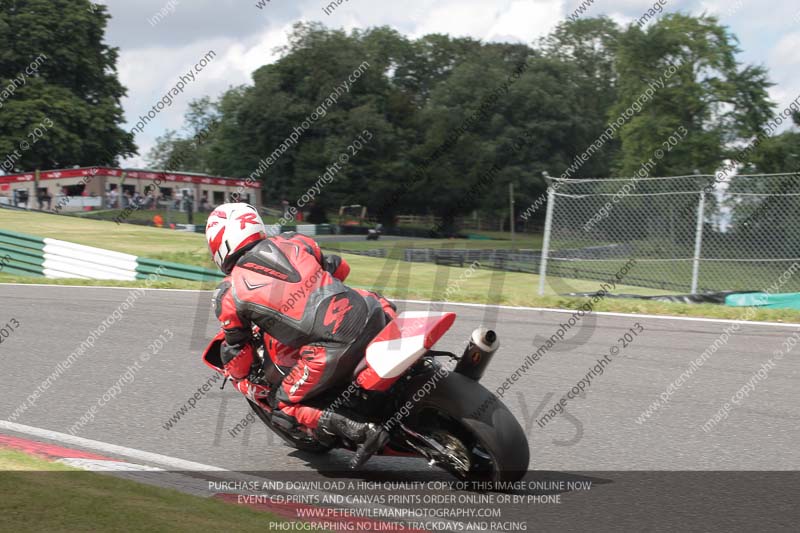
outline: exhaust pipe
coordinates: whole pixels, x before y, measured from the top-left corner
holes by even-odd
[[[499,349],[500,343],[495,331],[482,327],[474,330],[471,336],[468,344],[454,371],[459,373],[475,381],[479,381],[482,377],[495,352]]]

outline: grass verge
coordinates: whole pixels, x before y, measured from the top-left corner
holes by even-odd
[[[343,251],[366,251],[376,249],[387,249],[390,255],[402,253],[409,248],[419,249],[423,248],[464,249],[478,250],[487,249],[526,249],[541,250],[542,235],[526,235],[518,236],[513,243],[509,238],[485,239],[408,239],[367,241],[366,239],[355,241],[337,241],[333,238],[322,243],[326,248]]]
[[[57,531],[64,532],[109,531],[171,532],[222,531],[234,529],[268,531],[269,522],[287,522],[271,514],[210,499],[184,494],[176,491],[76,469],[11,450],[0,448],[0,510],[3,531],[26,532]]]
[[[48,237],[85,245],[98,247],[149,258],[180,262],[208,268],[216,268],[209,255],[206,242],[203,235],[199,234],[128,224],[117,224],[113,222],[35,212],[24,212],[0,209],[0,228],[16,231],[42,237]]]
[[[189,224],[188,214],[177,210],[169,210],[162,208],[157,209],[141,209],[129,211],[125,209],[106,209],[93,211],[74,213],[79,217],[87,219],[113,221],[120,216],[124,221],[151,224],[155,215],[160,215],[165,224],[173,223],[176,224]],[[193,214],[191,224],[204,226],[210,213],[208,212],[203,213],[197,212]],[[272,224],[277,223],[279,217],[274,217],[262,215],[262,218],[266,224]]]
[[[346,283],[352,287],[376,290],[390,298],[448,301],[483,304],[487,302],[490,288],[495,296],[493,303],[505,305],[568,309],[576,309],[585,303],[586,299],[558,295],[550,288],[545,296],[538,296],[538,277],[533,275],[476,270],[469,274],[465,268],[439,266],[421,263],[408,263],[390,260],[382,260],[343,254],[353,269]],[[691,305],[643,300],[606,298],[595,305],[594,310],[601,311],[740,320],[745,319],[745,309],[707,304]],[[16,277],[0,274],[0,283],[46,283],[62,285],[85,285],[134,287],[143,286],[143,282],[125,282],[82,280],[47,280],[40,278]],[[755,312],[750,320],[800,323],[800,313],[792,310],[763,309]],[[155,288],[212,290],[216,284],[174,280],[153,283],[151,287]],[[568,290],[575,292],[590,292],[599,290],[600,283],[581,280],[560,280]],[[637,288],[618,286],[618,290],[645,292]],[[660,291],[646,290],[654,294]]]
[[[574,309],[584,304],[584,299],[559,296],[569,292],[593,292],[599,290],[600,282],[549,277],[545,296],[538,295],[539,276],[531,274],[478,270],[421,263],[409,263],[392,259],[379,259],[342,253],[353,269],[347,283],[353,287],[375,289],[391,298],[448,300],[453,302],[494,303],[509,305]],[[200,235],[161,229],[37,213],[15,212],[0,209],[0,227],[46,237],[51,237],[143,256],[214,268],[209,258],[204,238]],[[594,308],[601,311],[732,319],[743,319],[744,309],[713,305],[694,305],[626,299],[606,298]],[[0,282],[139,287],[144,282],[125,282],[82,280],[57,280],[12,276],[0,273]],[[792,310],[764,310],[756,311],[751,319],[761,321],[778,321],[800,323],[800,313]],[[215,284],[175,280],[153,283],[152,288],[193,289],[213,289]],[[618,285],[614,292],[648,295],[667,294],[667,292],[647,288]],[[440,240],[426,240],[427,246]],[[478,243],[489,243],[498,241],[472,241]],[[334,243],[326,243],[325,247],[335,247]]]

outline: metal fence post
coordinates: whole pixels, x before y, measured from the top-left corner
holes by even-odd
[[[691,293],[693,294],[697,293],[700,263],[700,258],[702,247],[703,225],[704,217],[705,192],[701,190],[699,200],[696,227],[695,243],[693,261],[693,267],[691,285]]]
[[[554,207],[555,195],[552,186],[548,188],[548,199],[545,222],[544,235],[541,255],[540,266],[539,295],[544,295],[548,255],[549,255],[550,240],[552,228],[552,218]]]

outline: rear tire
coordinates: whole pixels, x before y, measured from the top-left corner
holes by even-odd
[[[437,383],[435,388],[418,402],[409,422],[418,431],[423,430],[418,424],[424,424],[431,412],[444,416],[440,419],[448,431],[472,451],[473,467],[466,475],[455,474],[469,481],[515,482],[521,479],[528,471],[530,456],[528,441],[522,428],[514,416],[500,400],[479,383],[452,371]],[[480,456],[487,455],[489,460]]]

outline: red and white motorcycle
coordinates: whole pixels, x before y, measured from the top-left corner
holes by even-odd
[[[434,350],[434,345],[451,327],[457,316],[453,313],[425,312],[404,312],[392,321],[368,345],[364,358],[355,370],[352,380],[317,400],[385,426],[391,438],[379,455],[419,457],[450,472],[461,480],[502,482],[517,481],[526,473],[529,462],[529,446],[521,426],[505,405],[478,382],[500,343],[492,330],[476,329],[462,356]],[[265,401],[251,396],[247,400],[260,419],[291,446],[309,452],[324,453],[334,448],[356,449],[354,444],[335,437],[319,436],[308,428],[286,427],[283,418],[273,417],[271,408]],[[263,378],[281,371],[265,354],[260,334],[255,328],[254,336],[263,372],[254,378],[265,384],[269,382]],[[220,333],[213,340],[203,355],[205,363],[218,372],[223,372],[219,348],[224,336]],[[438,358],[459,360],[453,371],[445,370]]]

